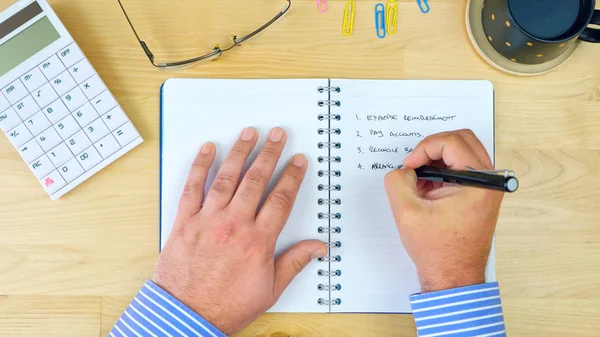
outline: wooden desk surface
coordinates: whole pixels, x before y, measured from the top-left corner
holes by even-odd
[[[318,14],[314,0],[293,0],[293,8],[284,20],[253,41],[225,55],[221,60],[177,73],[157,71],[148,62],[114,0],[54,0],[50,3],[142,134],[145,143],[56,202],[51,202],[5,137],[0,137],[0,170],[2,174],[0,193],[0,336],[106,336],[120,314],[151,272],[157,256],[158,228],[158,206],[159,86],[169,77],[274,78],[321,77],[408,79],[490,79],[496,88],[497,166],[516,169],[523,185],[518,194],[506,197],[497,232],[497,266],[509,336],[598,336],[600,332],[600,100],[600,46],[583,43],[571,60],[557,71],[537,78],[518,78],[502,74],[484,63],[470,45],[464,26],[465,1],[431,0],[432,12],[426,16],[419,12],[413,0],[400,0],[399,33],[382,40],[375,37],[372,1],[359,1],[354,35],[346,38],[340,33],[344,0],[330,0],[329,13]],[[161,59],[183,55],[210,49],[215,42],[225,43],[231,32],[247,32],[259,26],[283,6],[284,0],[233,0],[213,1],[123,0],[140,32]],[[408,315],[267,315],[237,336],[415,336],[414,324]],[[12,0],[0,0],[2,10],[10,5]]]

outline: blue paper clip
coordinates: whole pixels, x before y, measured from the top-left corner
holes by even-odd
[[[381,3],[375,5],[375,24],[377,35],[380,38],[385,38],[386,34],[385,10],[385,6]]]
[[[425,14],[429,12],[430,10],[429,4],[428,4],[427,0],[416,0],[417,3],[421,12]]]

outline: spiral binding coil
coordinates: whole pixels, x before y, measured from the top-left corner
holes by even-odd
[[[341,205],[341,199],[325,199],[321,198],[318,200],[318,204],[321,205]]]
[[[334,233],[338,234],[341,233],[341,227],[334,227],[336,228],[328,227],[319,227],[318,229],[318,233],[322,234],[323,233]]]
[[[340,305],[341,303],[341,299],[337,298],[333,300],[326,300],[322,298],[319,298],[318,303],[318,304],[323,305]]]
[[[332,291],[337,291],[341,290],[341,285],[339,284],[331,285],[319,284],[318,287],[319,290]]]
[[[318,185],[318,190],[321,191],[340,191],[341,189],[341,185],[325,185],[322,184]]]
[[[327,171],[319,170],[318,173],[319,177],[328,176],[336,177],[340,177],[341,175],[341,171],[338,170],[334,171]]]
[[[317,158],[319,163],[327,162],[331,162],[340,163],[341,161],[341,157],[337,156],[338,157],[327,157],[321,156]]]
[[[318,130],[318,134],[321,135],[326,134],[324,133],[340,135],[341,134],[341,130],[339,129],[321,128],[319,129]]]
[[[341,116],[340,115],[332,114],[319,114],[318,116],[318,120],[321,121],[326,120],[326,119],[339,121],[341,120]]]
[[[339,87],[318,87],[318,89],[317,89],[319,93],[330,92],[335,92],[339,93],[341,92],[341,88]]]
[[[319,213],[318,216],[319,219],[339,219],[341,218],[341,214],[339,213],[332,214],[324,213]]]
[[[338,248],[342,246],[341,242],[340,241],[336,241],[334,242],[330,242],[326,244],[329,248]]]
[[[318,259],[319,262],[326,264],[327,268],[318,269],[318,276],[329,278],[329,284],[319,284],[317,288],[321,291],[333,292],[341,290],[341,285],[331,283],[333,277],[340,277],[342,272],[340,269],[333,268],[332,264],[341,262],[342,256],[333,253],[334,249],[341,247],[341,241],[332,240],[332,235],[341,233],[342,228],[331,223],[341,218],[341,214],[336,212],[332,211],[332,206],[341,205],[341,199],[332,197],[332,194],[341,190],[341,185],[332,183],[332,179],[341,176],[341,171],[333,169],[332,165],[336,164],[341,162],[341,157],[332,155],[332,150],[338,149],[342,146],[340,142],[333,141],[331,138],[341,134],[341,129],[333,127],[332,124],[341,120],[342,116],[339,114],[332,113],[332,109],[342,106],[340,101],[331,99],[332,93],[341,93],[341,88],[328,86],[329,87],[320,87],[317,89],[319,93],[327,93],[329,99],[323,100],[319,100],[317,103],[319,107],[328,109],[327,113],[317,115],[318,120],[327,123],[327,127],[317,129],[319,135],[325,136],[329,139],[318,143],[318,148],[327,151],[327,155],[318,156],[318,162],[327,165],[327,169],[318,170],[318,176],[327,178],[327,184],[319,184],[317,187],[319,191],[327,192],[327,197],[318,199],[318,205],[327,205],[328,212],[321,212],[317,214],[318,219],[327,222],[323,225],[318,227],[318,233],[328,235],[326,240],[329,251],[329,255]],[[341,304],[341,298],[332,298],[330,293],[328,298],[318,298],[318,304],[332,306]]]
[[[339,270],[331,271],[327,271],[322,269],[318,271],[318,275],[321,276],[341,276],[341,270],[337,269]]]
[[[335,142],[319,142],[318,145],[319,149],[328,148],[333,148],[340,149],[341,147],[341,143]]]
[[[339,255],[337,255],[333,257],[322,257],[318,258],[318,261],[321,262],[327,261],[328,262],[340,262],[341,260],[341,256]]]
[[[339,107],[341,106],[341,102],[340,101],[328,100],[322,100],[318,101],[318,107],[329,106],[335,106]]]

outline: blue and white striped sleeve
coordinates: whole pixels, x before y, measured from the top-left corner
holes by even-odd
[[[503,314],[498,283],[495,282],[429,293],[411,295],[410,300],[419,337],[497,337],[506,336]]]
[[[204,319],[151,281],[147,281],[134,299],[115,325],[109,335],[109,337],[160,337],[164,336],[177,337],[197,336],[202,337],[227,337]]]

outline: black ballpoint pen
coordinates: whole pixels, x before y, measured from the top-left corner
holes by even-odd
[[[423,166],[415,170],[418,178],[424,180],[439,182],[452,183],[465,186],[473,187],[496,190],[512,193],[518,189],[519,185],[518,179],[514,177],[512,172],[507,170],[503,171],[478,171],[474,170],[462,171],[456,171],[448,169],[428,166]],[[496,173],[504,173],[502,176]]]

